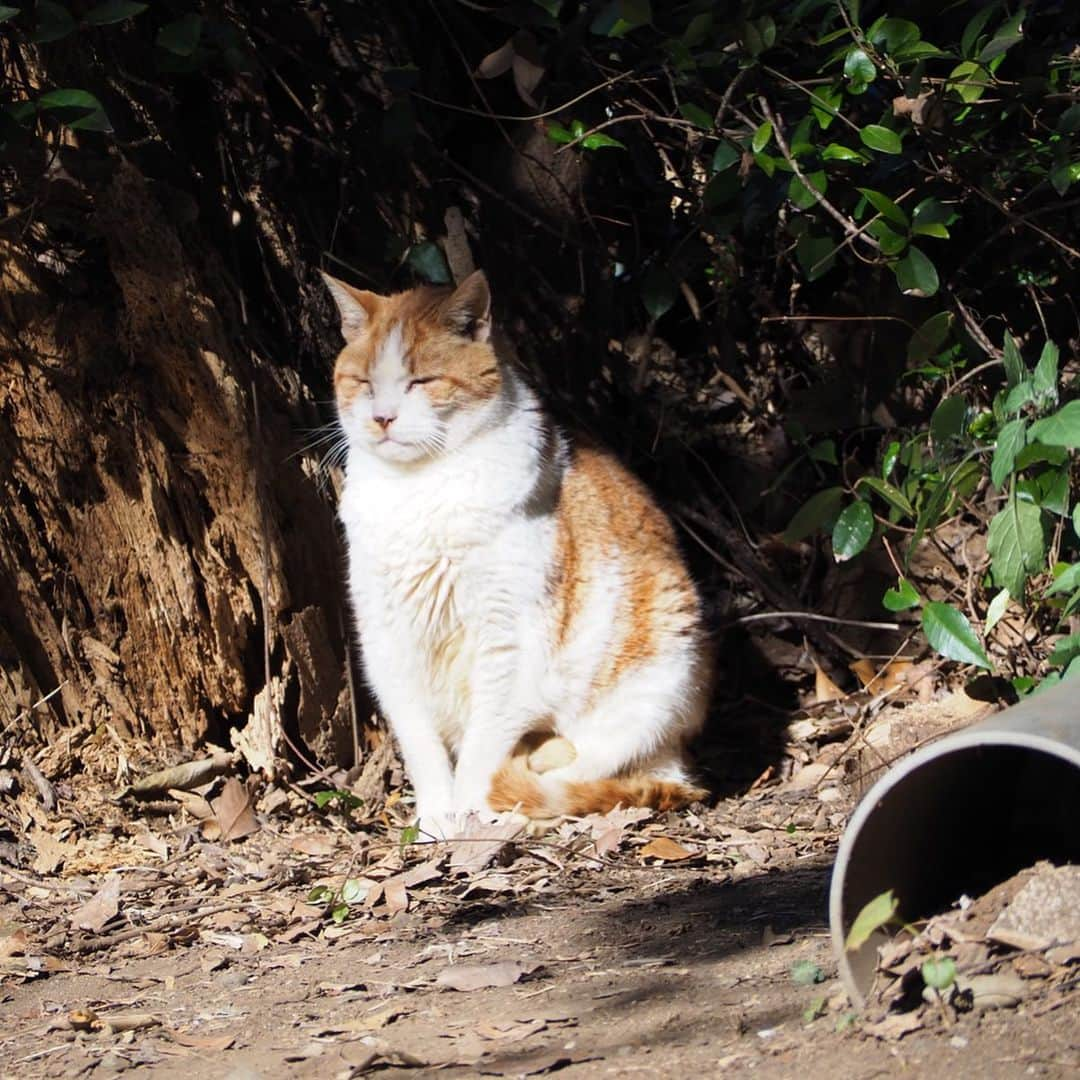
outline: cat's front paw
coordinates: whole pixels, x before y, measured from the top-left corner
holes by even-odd
[[[447,841],[460,834],[464,821],[464,815],[450,810],[440,810],[436,811],[421,810],[412,826],[418,831],[414,843],[435,843]]]

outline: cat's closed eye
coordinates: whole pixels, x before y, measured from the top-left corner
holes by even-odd
[[[411,391],[414,387],[427,384],[442,378],[440,375],[433,375],[429,376],[415,378],[409,381],[406,387],[406,391]]]

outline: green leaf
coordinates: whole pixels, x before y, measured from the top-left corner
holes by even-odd
[[[860,486],[868,487],[880,496],[891,506],[910,517],[915,517],[915,510],[908,498],[897,488],[886,480],[868,475],[860,478],[855,485],[857,490]]]
[[[894,155],[901,154],[903,149],[900,136],[895,132],[881,125],[871,124],[860,129],[860,138],[864,145],[873,150],[883,153]]]
[[[563,125],[557,122],[549,122],[546,129],[546,133],[549,140],[556,143],[565,144],[574,141],[575,136]]]
[[[987,63],[1005,52],[1023,39],[1022,30],[1022,23],[1027,13],[1025,8],[1021,8],[1016,14],[1001,25],[991,40],[979,53],[978,60],[982,63]]]
[[[307,902],[313,904],[329,902],[333,897],[333,891],[328,887],[324,885],[320,885],[312,888],[307,895]]]
[[[939,958],[931,958],[923,962],[920,970],[926,986],[938,991],[945,990],[954,983],[956,974],[956,964],[952,957],[944,956]]]
[[[996,4],[986,4],[967,24],[961,36],[961,54],[966,57],[974,55],[978,39],[990,17],[994,14]]]
[[[843,94],[840,89],[829,87],[819,87],[811,94],[811,111],[822,130],[827,129],[834,120],[843,101]]]
[[[1017,413],[1026,405],[1034,400],[1033,381],[1026,377],[1006,394],[1003,405],[1005,415]]]
[[[1040,403],[1045,402],[1056,405],[1058,394],[1058,374],[1059,352],[1057,345],[1051,341],[1046,341],[1032,377],[1033,392]]]
[[[893,471],[900,456],[901,449],[900,442],[893,440],[888,446],[883,456],[881,474],[883,480],[888,480]]]
[[[714,125],[712,115],[699,106],[693,103],[684,103],[679,106],[679,111],[683,118],[694,124],[694,125],[707,131],[711,131]]]
[[[828,463],[834,465],[838,465],[838,461],[835,442],[831,439],[827,439],[819,442],[810,448],[808,452],[808,456],[812,461]]]
[[[873,533],[874,525],[873,513],[868,503],[858,500],[850,505],[841,513],[834,526],[832,536],[833,556],[837,563],[845,562],[858,554],[865,548]]]
[[[1014,469],[1016,456],[1025,445],[1027,440],[1027,422],[1022,418],[1017,418],[1003,425],[998,435],[991,466],[991,480],[994,486],[1000,490]]]
[[[87,12],[83,19],[88,23],[99,26],[108,25],[120,22],[135,16],[146,10],[149,5],[144,3],[137,3],[130,0],[107,0]]]
[[[193,55],[201,38],[204,20],[199,14],[188,13],[162,27],[156,38],[156,42],[159,47],[178,56],[189,57]]]
[[[978,100],[984,93],[990,78],[989,74],[980,64],[969,60],[956,65],[948,76],[947,84],[948,88],[954,90],[965,104],[970,104]]]
[[[751,142],[751,149],[755,154],[761,152],[768,144],[772,136],[773,130],[771,122],[766,121],[757,128],[752,137]]]
[[[452,278],[443,251],[433,241],[423,241],[412,246],[405,261],[419,276],[431,284],[443,285],[452,284]]]
[[[0,23],[7,21],[20,14],[21,10],[17,8],[5,6],[0,6]]]
[[[93,95],[81,89],[61,89],[42,94],[37,103],[39,108],[51,112],[70,129],[107,132],[113,130],[101,102]]]
[[[618,140],[601,132],[588,135],[582,140],[581,145],[587,150],[594,150],[606,148],[613,148],[626,149],[625,144]]]
[[[1013,498],[990,522],[987,545],[992,561],[992,572],[995,583],[1008,589],[1011,595],[1019,600],[1024,596],[1024,588],[1028,575],[1040,569],[1045,558],[1046,548],[1042,513],[1039,508],[1028,502]]]
[[[869,160],[867,156],[861,152],[837,143],[830,143],[821,152],[822,159],[826,161],[834,160],[864,164]]]
[[[1060,638],[1055,642],[1048,660],[1049,665],[1063,667],[1069,665],[1080,653],[1080,632]]]
[[[1074,400],[1069,402],[1054,414],[1032,424],[1029,433],[1029,440],[1051,446],[1060,446],[1072,449],[1080,448],[1080,400]]]
[[[1010,599],[1009,589],[1001,588],[988,606],[984,628],[984,634],[988,635],[1004,615]]]
[[[921,365],[937,354],[948,337],[953,323],[953,314],[948,311],[943,311],[927,319],[913,334],[908,345],[907,359],[910,366]]]
[[[1071,593],[1080,587],[1080,562],[1069,566],[1056,576],[1053,582],[1047,589],[1044,595],[1047,597],[1064,593]]]
[[[641,283],[641,295],[644,306],[651,319],[657,320],[673,307],[677,296],[678,286],[673,274],[664,266],[654,263],[648,270]]]
[[[866,228],[866,232],[877,240],[880,249],[883,254],[889,256],[898,256],[908,247],[908,236],[899,234],[882,218],[876,218]]]
[[[78,23],[64,5],[46,0],[39,0],[35,7],[36,27],[29,39],[36,43],[47,43],[62,39],[77,29]]]
[[[821,968],[811,960],[800,960],[794,964],[791,970],[792,981],[798,986],[810,986],[825,981],[825,975]]]
[[[833,241],[826,237],[817,237],[807,233],[800,237],[796,245],[796,258],[809,281],[815,281],[829,271],[835,264],[837,247]]]
[[[918,248],[911,246],[905,256],[892,265],[900,289],[906,295],[925,298],[935,295],[939,287],[939,277],[933,262]]]
[[[871,900],[861,909],[853,922],[845,941],[845,951],[852,952],[859,950],[875,932],[894,920],[899,903],[892,890],[892,888]]]
[[[590,31],[596,35],[616,38],[620,38],[632,31],[653,21],[650,0],[613,0],[603,8],[590,25]]]
[[[1080,104],[1074,104],[1067,108],[1061,115],[1058,120],[1056,127],[1058,131],[1064,134],[1070,134],[1074,133],[1080,129]]]
[[[729,142],[720,142],[713,156],[712,167],[714,173],[722,172],[740,162],[742,155],[739,149]]]
[[[911,45],[920,40],[921,36],[920,28],[915,23],[905,19],[895,18],[883,18],[876,21],[867,32],[867,39],[873,44],[883,46],[886,53],[892,53]]]
[[[788,197],[794,206],[800,209],[807,210],[817,204],[817,198],[797,175],[792,175],[788,189]],[[826,174],[822,171],[818,171],[807,174],[807,180],[823,195],[827,189],[828,181]]]
[[[892,612],[907,610],[916,606],[922,601],[917,591],[908,579],[901,576],[895,589],[890,588],[885,592],[882,603],[885,608]]]
[[[412,844],[417,843],[420,837],[420,828],[418,824],[413,824],[402,828],[399,840],[399,846],[403,848]]]
[[[1069,497],[1069,478],[1067,469],[1049,469],[1043,471],[1032,481],[1023,481],[1019,490],[1023,491],[1027,490],[1029,482],[1032,486],[1032,500],[1043,509],[1063,517],[1068,513]]]
[[[943,399],[935,409],[931,417],[929,428],[930,438],[934,445],[935,457],[953,441],[962,439],[966,431],[967,403],[961,395],[952,395]]]
[[[1011,334],[1006,330],[1003,342],[1003,360],[1007,381],[1007,386],[1010,390],[1024,380],[1027,375],[1027,368],[1023,361],[1016,343]]]
[[[844,489],[840,487],[832,487],[816,493],[793,516],[782,536],[783,542],[790,545],[797,543],[816,531],[828,527],[835,521],[845,494]]]
[[[886,219],[899,226],[906,229],[909,225],[909,219],[906,213],[891,199],[882,193],[871,188],[858,188],[859,193]]]
[[[992,671],[992,667],[967,617],[956,608],[944,603],[930,602],[923,608],[922,623],[923,629],[929,643],[940,655],[964,664],[972,664]]]
[[[843,71],[845,76],[849,81],[849,90],[855,94],[861,94],[876,77],[876,68],[867,53],[857,46],[852,46],[848,51],[845,59]]]
[[[1071,520],[1074,534],[1080,539],[1080,504],[1079,502],[1075,508],[1074,508]]]

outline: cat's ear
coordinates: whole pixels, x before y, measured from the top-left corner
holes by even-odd
[[[358,289],[323,272],[322,277],[330,292],[339,311],[342,334],[348,344],[366,331],[383,298],[372,292]]]
[[[491,332],[491,302],[489,286],[484,271],[477,270],[467,277],[442,305],[442,315],[445,325],[454,332],[478,342],[487,342]]]

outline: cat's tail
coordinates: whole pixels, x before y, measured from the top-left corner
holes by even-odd
[[[676,809],[705,798],[708,792],[680,781],[663,779],[643,773],[590,781],[568,781],[534,772],[522,756],[509,759],[494,777],[487,801],[495,811],[514,810],[530,818],[547,819],[564,815],[581,816],[592,813],[604,813],[620,805],[624,807],[648,807],[660,810]]]

